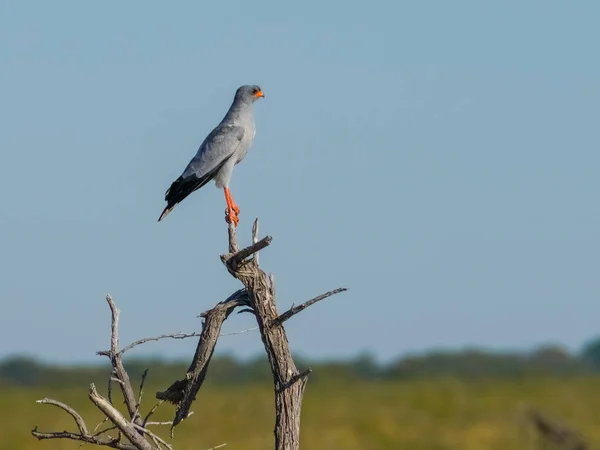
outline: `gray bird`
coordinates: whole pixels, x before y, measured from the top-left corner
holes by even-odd
[[[167,205],[158,219],[159,222],[167,216],[175,206],[192,193],[214,179],[217,188],[223,188],[227,204],[226,221],[237,226],[238,222],[239,207],[234,202],[229,190],[229,184],[234,166],[243,160],[249,149],[256,133],[253,115],[253,103],[264,96],[261,87],[254,85],[244,85],[237,89],[233,102],[227,113],[217,127],[213,129],[200,146],[196,154],[189,163],[179,178],[175,180],[165,194]]]

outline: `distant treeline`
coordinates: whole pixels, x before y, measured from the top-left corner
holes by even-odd
[[[404,357],[390,364],[378,364],[372,356],[365,354],[349,360],[330,362],[317,362],[298,359],[297,364],[300,369],[309,367],[313,368],[312,382],[344,381],[393,380],[424,377],[451,376],[463,378],[500,377],[519,377],[545,375],[564,376],[600,373],[600,338],[585,345],[581,353],[573,354],[558,346],[544,346],[528,353],[486,351],[477,349],[456,351],[436,351],[418,355]],[[31,358],[15,356],[0,361],[0,385],[56,386],[73,385],[87,386],[90,382],[101,383],[106,381],[110,370],[108,364],[98,365],[62,366],[45,364]],[[207,382],[219,384],[236,384],[269,380],[271,375],[267,360],[263,358],[247,361],[240,361],[228,356],[214,356],[208,371]],[[145,369],[149,369],[149,380],[166,386],[186,373],[188,362],[168,362],[158,359],[139,359],[131,358],[124,361],[132,379],[139,379]]]

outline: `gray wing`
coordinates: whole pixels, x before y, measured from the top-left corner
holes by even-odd
[[[160,221],[169,214],[172,209],[189,195],[209,182],[239,147],[246,131],[242,127],[231,124],[221,124],[212,131],[201,145],[198,151],[179,178],[173,182],[165,194],[166,206],[158,220]]]
[[[221,124],[214,129],[207,137],[201,145],[197,153],[191,160],[181,176],[184,180],[189,177],[202,178],[209,174],[214,174],[234,153],[241,144],[245,132],[243,127],[231,124]]]

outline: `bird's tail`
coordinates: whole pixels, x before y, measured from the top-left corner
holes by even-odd
[[[158,219],[158,223],[159,222],[165,218],[172,210],[175,206],[175,204],[173,205],[167,205],[163,211]]]
[[[167,201],[167,205],[158,219],[159,222],[165,218],[175,207],[179,203],[185,199],[189,195],[196,190],[203,186],[211,180],[224,164],[228,160],[225,160],[210,172],[198,178],[196,175],[186,178],[180,177],[172,183],[165,193],[165,201]]]

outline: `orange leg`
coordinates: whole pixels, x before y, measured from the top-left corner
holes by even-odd
[[[224,191],[227,204],[226,217],[226,221],[229,223],[233,222],[236,227],[237,227],[239,220],[238,215],[240,211],[239,207],[235,203],[232,197],[228,188],[224,188]]]

